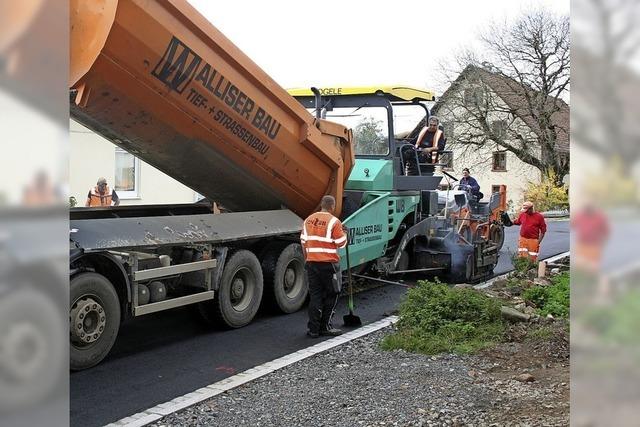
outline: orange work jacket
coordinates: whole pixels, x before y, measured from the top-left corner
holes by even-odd
[[[106,185],[104,194],[100,194],[97,185],[90,190],[89,195],[89,205],[87,206],[94,207],[107,206],[111,206],[112,202],[112,192],[110,188]]]
[[[332,263],[339,262],[338,248],[346,247],[347,241],[347,237],[343,230],[340,220],[327,212],[316,212],[308,217],[303,224],[303,229],[300,237],[305,256],[306,261],[311,262],[327,262]]]

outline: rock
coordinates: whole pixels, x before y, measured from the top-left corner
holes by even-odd
[[[525,383],[529,382],[533,382],[535,381],[535,377],[532,374],[528,373],[524,373],[520,375],[519,375],[516,377],[515,378],[517,381]]]
[[[494,279],[493,286],[496,287],[505,287],[508,285],[509,281],[506,279],[496,279],[495,281]]]
[[[510,288],[509,289],[510,293],[513,295],[517,296],[521,295],[522,291],[522,288],[519,286],[515,286]]]
[[[549,322],[553,322],[555,319],[553,315],[551,314],[547,314],[546,319]]]
[[[550,286],[551,284],[550,280],[544,277],[538,277],[533,280],[533,282],[534,284],[540,286]]]
[[[473,289],[473,286],[469,284],[464,283],[460,283],[455,285],[454,288],[461,289]]]
[[[560,274],[560,268],[552,268],[550,271],[551,274],[555,275]]]
[[[535,310],[534,308],[529,306],[525,306],[524,309],[524,313],[530,315],[531,315],[535,314]]]
[[[514,308],[519,311],[524,312],[525,309],[527,308],[524,302],[523,302],[515,305]]]
[[[510,307],[502,306],[501,311],[502,317],[510,321],[515,322],[525,322],[529,320],[530,316]]]

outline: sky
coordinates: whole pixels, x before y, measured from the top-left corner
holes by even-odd
[[[437,66],[438,62],[463,46],[472,44],[478,33],[491,22],[502,22],[541,5],[558,14],[569,14],[569,0],[492,0],[488,1],[458,0],[435,1],[399,0],[392,1],[328,0],[317,2],[297,2],[280,0],[262,1],[239,0],[222,2],[211,0],[188,0],[194,7],[283,87],[387,85],[402,84],[435,90],[442,82]]]

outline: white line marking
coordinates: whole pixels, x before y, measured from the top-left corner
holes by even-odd
[[[397,322],[399,318],[394,315],[361,327],[337,337],[332,338],[314,345],[265,363],[220,381],[201,388],[167,402],[160,404],[141,412],[122,419],[108,425],[105,427],[141,427],[159,420],[166,416],[220,394],[297,362],[379,330]]]

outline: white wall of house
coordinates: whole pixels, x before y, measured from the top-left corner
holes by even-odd
[[[470,173],[478,182],[485,197],[485,202],[490,197],[492,186],[503,185],[507,185],[507,200],[512,202],[516,206],[522,202],[524,197],[524,192],[529,181],[540,182],[541,173],[538,169],[525,163],[520,160],[511,152],[506,152],[506,171],[492,171],[493,157],[494,150],[490,147],[482,147],[480,149],[457,153],[454,148],[453,170],[452,174],[457,177],[462,177],[462,170],[466,167],[470,168]]]
[[[133,157],[129,154],[118,150],[116,146],[107,140],[71,119],[70,126],[70,158],[69,173],[70,195],[75,197],[79,206],[84,206],[87,194],[91,187],[95,186],[98,178],[102,176],[106,178],[109,186],[115,189],[121,200],[121,205],[162,204],[175,203],[191,203],[195,201],[197,193],[150,165]],[[130,186],[134,191],[126,191],[117,187],[118,183]],[[133,174],[128,167],[124,171],[122,166],[134,166]],[[117,169],[116,162],[122,167]],[[116,181],[116,174],[121,178]]]
[[[482,146],[469,146],[456,143],[456,134],[463,133],[465,124],[455,123],[455,117],[461,117],[465,114],[454,104],[449,106],[446,101],[439,110],[438,115],[448,132],[447,150],[453,150],[453,174],[458,177],[462,175],[462,168],[469,168],[471,174],[478,182],[485,196],[484,200],[488,201],[493,186],[502,185],[507,185],[507,200],[512,202],[516,206],[524,200],[524,192],[529,182],[539,183],[541,179],[541,172],[536,168],[520,160],[514,153],[499,149],[495,143],[489,142]],[[535,139],[535,135],[522,119],[516,118],[513,125],[524,137]],[[506,157],[506,167],[503,171],[494,169],[493,155],[497,152],[503,152]],[[496,113],[492,120],[509,120],[509,118]],[[467,85],[460,85],[459,90],[463,91]],[[494,94],[496,103],[501,99]],[[508,110],[507,106],[503,103],[504,110]]]

